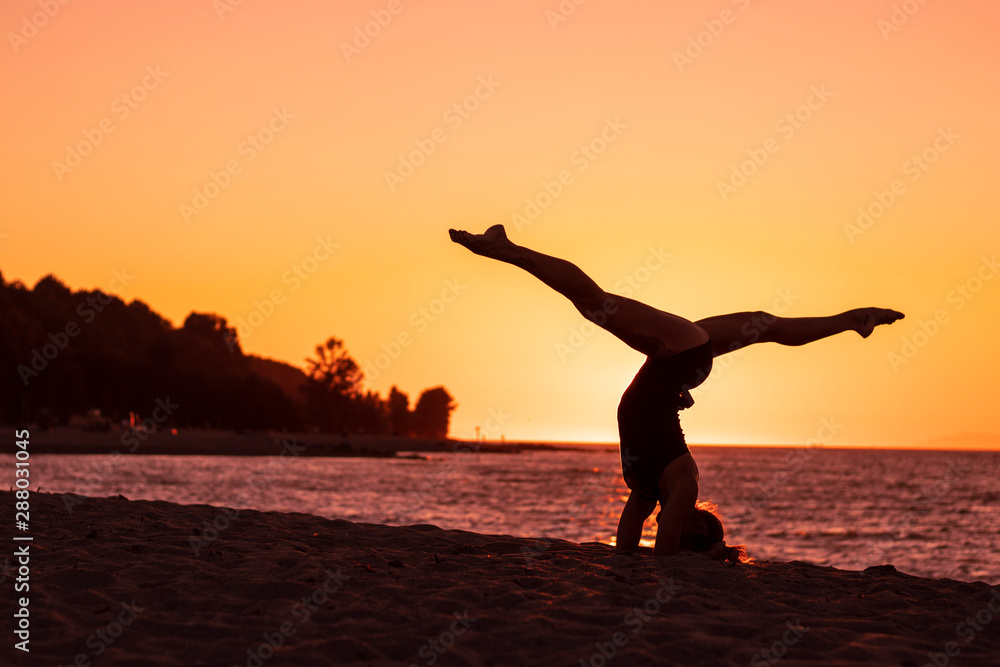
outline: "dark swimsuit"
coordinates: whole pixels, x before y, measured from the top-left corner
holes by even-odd
[[[648,357],[624,393],[618,408],[618,418],[623,476],[628,487],[647,500],[660,500],[659,479],[662,472],[672,461],[689,452],[680,424],[679,411],[694,404],[688,390],[702,384],[712,369],[712,347],[709,341],[701,345],[670,356]]]

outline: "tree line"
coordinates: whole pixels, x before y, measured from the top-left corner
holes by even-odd
[[[19,280],[8,284],[0,274],[0,423],[66,424],[85,415],[99,414],[115,423],[133,414],[148,415],[159,400],[168,396],[178,407],[170,416],[169,426],[245,430],[303,430],[442,438],[447,437],[451,413],[457,404],[442,386],[424,390],[411,409],[409,397],[395,386],[385,398],[363,387],[363,373],[348,353],[342,340],[332,337],[316,346],[304,370],[280,361],[243,353],[235,329],[219,314],[191,312],[178,329],[139,299],[128,304],[99,290],[74,292],[50,273],[29,290]]]

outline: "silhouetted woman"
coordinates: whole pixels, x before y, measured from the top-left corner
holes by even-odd
[[[631,491],[619,521],[616,544],[619,551],[630,552],[637,550],[644,522],[660,503],[654,555],[676,554],[680,548],[721,555],[724,549],[721,525],[713,514],[697,508],[699,474],[680,427],[678,411],[693,404],[688,391],[702,383],[711,371],[713,358],[755,343],[774,342],[785,345],[801,345],[844,331],[854,331],[866,338],[877,325],[889,324],[903,317],[903,313],[881,308],[862,308],[827,317],[784,318],[757,311],[716,316],[694,322],[625,297],[607,293],[573,263],[511,243],[502,225],[495,225],[479,235],[449,229],[451,239],[479,255],[519,266],[570,300],[582,315],[648,357],[621,398],[618,415],[623,476]]]

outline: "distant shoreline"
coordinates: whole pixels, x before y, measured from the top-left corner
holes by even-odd
[[[400,458],[409,453],[459,452],[506,453],[519,453],[527,451],[569,451],[603,446],[520,442],[482,442],[447,439],[428,439],[386,436],[325,434],[321,433],[244,433],[218,430],[180,430],[176,433],[165,431],[149,433],[127,430],[89,431],[77,428],[63,427],[44,431],[29,430],[32,454],[93,454],[265,456],[285,455],[315,457],[365,457]]]

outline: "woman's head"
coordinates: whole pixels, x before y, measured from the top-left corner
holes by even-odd
[[[697,552],[719,551],[725,561],[749,561],[744,545],[730,546],[725,545],[725,532],[723,523],[715,511],[716,505],[706,502],[698,502],[686,521],[681,534],[679,545],[680,549]]]
[[[680,548],[692,551],[707,551],[717,542],[724,541],[724,527],[718,516],[711,511],[702,507],[695,507],[692,511],[687,520],[681,535]]]

